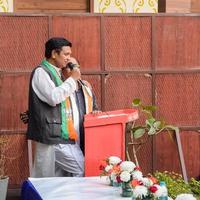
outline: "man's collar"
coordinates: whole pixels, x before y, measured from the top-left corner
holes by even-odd
[[[49,64],[50,65],[55,69],[57,73],[61,76],[61,74],[62,70],[49,62],[46,60]]]

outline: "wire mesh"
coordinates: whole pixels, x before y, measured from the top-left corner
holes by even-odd
[[[105,53],[105,62],[106,70],[120,70],[141,69],[147,69],[151,68],[151,17],[128,17],[122,16],[124,17],[105,17],[104,27]]]
[[[156,164],[155,162],[156,170],[163,171],[172,171],[177,173],[182,174],[180,162],[180,158],[178,152],[178,148],[174,134],[166,132],[164,132],[156,136],[156,144],[155,142],[156,150],[156,160],[155,158]],[[195,178],[199,178],[200,166],[200,159],[199,161],[200,154],[199,150],[200,144],[200,135],[198,132],[192,131],[182,131],[181,130],[180,135],[182,146],[184,159],[188,178],[195,177]]]
[[[68,39],[72,42],[72,52],[73,56],[77,58],[80,61],[81,65],[81,69],[84,71],[93,70],[95,71],[100,70],[100,57],[101,51],[100,53],[101,48],[100,47],[101,42],[100,39],[100,19],[101,18],[92,16],[88,17],[84,16],[71,16],[73,17],[67,16],[68,17],[60,16],[54,16],[52,19],[52,35],[55,36],[62,36]]]
[[[156,104],[158,107],[157,116],[165,119],[168,123],[173,124],[185,126],[198,126],[200,123],[199,115],[200,117],[200,103],[199,99],[200,95],[200,90],[199,86],[200,82],[200,73],[195,73],[189,74],[164,74],[156,75]]]
[[[200,22],[199,17],[191,17],[182,16],[178,17],[156,17],[156,23],[155,36],[157,41],[156,44],[157,57],[156,58],[156,68],[162,69],[167,68],[176,69],[180,69],[199,68],[200,62],[200,46],[199,48],[200,39],[199,35],[200,29]]]
[[[20,112],[26,111],[28,108],[28,93],[29,79],[29,75],[27,74],[19,74],[11,75],[7,74],[3,75],[0,74],[0,97],[1,101],[0,108],[1,112],[0,113],[0,124],[1,130],[15,130],[24,129],[25,127],[23,123],[21,121],[19,116]]]
[[[122,74],[111,74],[106,77],[105,82],[105,110],[111,110],[127,108],[131,108],[132,106],[132,100],[135,98],[139,98],[145,103],[150,104],[151,102],[151,89],[152,91],[151,84],[151,78],[142,74],[137,75],[135,74],[130,74],[124,73]]]
[[[27,144],[27,140],[25,139],[25,135],[15,134],[11,135],[0,135],[0,140],[5,139],[6,143],[3,147],[4,157],[5,161],[4,166],[0,166],[5,168],[4,169],[4,173],[9,177],[9,184],[12,185],[18,185],[22,183],[28,176],[29,172],[28,165],[28,159]]]
[[[0,65],[0,71],[7,72],[14,72],[29,71],[38,64],[39,64],[41,60],[44,56],[44,44],[48,37],[48,17],[28,17],[4,16],[0,16],[0,50],[1,48],[0,55],[1,60]]]

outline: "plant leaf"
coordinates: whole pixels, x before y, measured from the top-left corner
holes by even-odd
[[[137,107],[141,104],[141,100],[139,98],[135,98],[132,103],[132,105]]]
[[[149,125],[151,128],[156,120],[154,120],[156,119],[152,117],[152,118],[147,119],[146,121],[146,125]]]
[[[153,127],[151,127],[148,132],[148,135],[154,135],[156,133],[156,129]]]
[[[145,129],[144,128],[140,128],[138,129],[133,132],[133,134],[135,139],[137,139],[143,136],[145,132]]]
[[[156,121],[153,123],[153,127],[157,130],[161,129],[161,125],[162,125],[161,121]]]
[[[139,129],[145,129],[147,127],[141,126],[137,126],[135,127],[134,127],[130,130],[132,130],[132,133]]]

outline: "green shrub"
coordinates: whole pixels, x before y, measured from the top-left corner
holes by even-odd
[[[181,175],[178,174],[173,172],[169,172],[165,171],[166,172],[155,172],[154,176],[159,180],[157,181],[163,181],[165,182],[168,189],[168,194],[171,198],[175,199],[177,195],[184,193],[193,193],[191,189],[189,184],[185,183]]]
[[[189,184],[193,193],[196,195],[199,195],[200,197],[200,181],[198,181],[193,178],[191,178],[191,181],[190,179]]]

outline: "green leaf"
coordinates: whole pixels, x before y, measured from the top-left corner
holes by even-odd
[[[139,98],[135,98],[132,103],[133,106],[139,106],[141,104],[141,100]]]
[[[132,133],[139,129],[145,129],[147,127],[141,126],[136,126],[131,129],[132,131]]]
[[[156,121],[153,123],[153,127],[157,130],[161,129],[161,125],[162,125],[161,121]]]
[[[143,136],[145,132],[145,129],[144,128],[141,128],[137,129],[137,130],[133,132],[134,138],[137,139]]]
[[[155,118],[152,117],[152,118],[147,119],[146,121],[146,125],[149,125],[150,127],[153,126],[154,122],[156,121]]]
[[[148,135],[154,135],[156,133],[156,129],[153,127],[151,127],[148,132]]]

